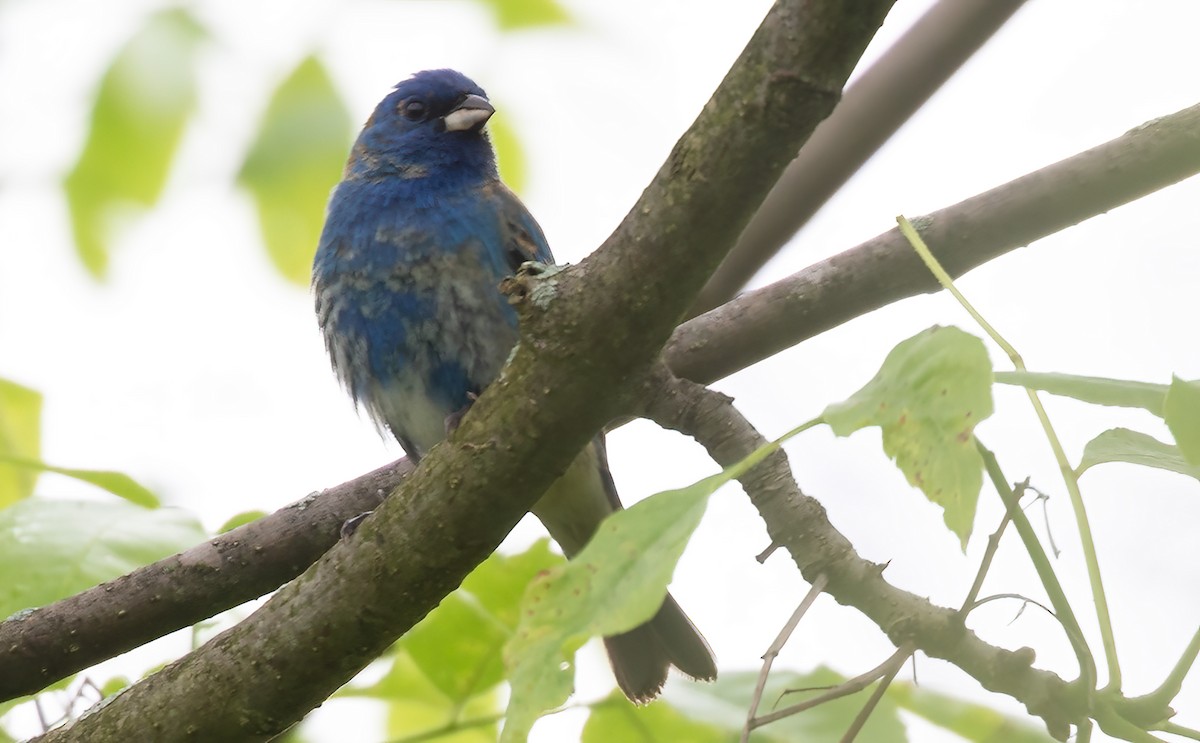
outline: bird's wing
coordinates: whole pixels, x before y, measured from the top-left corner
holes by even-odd
[[[534,261],[553,265],[554,259],[542,230],[529,212],[516,195],[499,181],[495,181],[484,187],[484,195],[499,218],[499,228],[508,267],[515,273],[524,262]]]

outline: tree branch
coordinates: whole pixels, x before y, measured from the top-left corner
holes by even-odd
[[[1177,182],[1200,172],[1200,104],[1140,125],[1120,137],[924,217],[911,219],[944,267],[954,278],[997,256]],[[677,375],[703,383],[714,381],[858,316],[904,298],[940,290],[939,285],[897,229],[892,229],[854,248],[813,265],[774,284],[742,296],[679,327],[664,352],[669,366]]]
[[[5,700],[36,692],[70,674],[273,591],[305,570],[337,541],[341,526],[350,517],[373,509],[414,469],[410,462],[403,459],[343,484],[308,496],[267,516],[218,536],[192,548],[42,608],[23,613],[0,624],[0,699]]]
[[[338,524],[376,505],[378,491],[391,491],[412,467],[401,460],[181,553],[41,609],[0,622],[0,700],[33,693],[66,676],[143,643],[260,596],[295,577],[337,541]],[[923,229],[945,267],[955,276],[1022,245],[1200,172],[1200,105],[1139,126],[1117,139],[924,217]],[[940,289],[895,229],[684,324],[674,332],[664,354],[674,374],[702,383],[715,381],[848,320],[902,298]]]
[[[537,280],[517,279],[523,339],[502,377],[484,392],[449,441],[435,448],[349,539],[338,543],[308,571],[284,587],[249,618],[65,728],[47,733],[44,740],[261,740],[285,730],[342,685],[424,615],[484,559],[607,420],[620,414],[624,382],[648,368],[695,296],[790,158],[836,101],[846,78],[890,7],[888,0],[779,0],[692,127],[684,135],[632,211],[598,252],[575,268]]]
[[[856,608],[878,625],[898,648],[908,644],[930,656],[953,662],[991,691],[1006,694],[1024,703],[1030,713],[1043,719],[1052,735],[1065,741],[1071,723],[1087,717],[1086,695],[1054,673],[1033,668],[1034,651],[1028,647],[1014,652],[987,644],[965,626],[961,612],[936,605],[923,598],[893,586],[882,577],[884,566],[860,558],[847,538],[829,522],[823,505],[802,493],[796,484],[785,453],[780,449],[739,481],[766,524],[771,541],[786,548],[806,580],[813,582],[823,575],[827,580],[825,591],[840,603]],[[731,398],[660,370],[645,387],[643,414],[660,425],[694,437],[720,466],[729,467],[768,442],[733,406]]]
[[[757,272],[928,99],[968,59],[1024,4],[1024,0],[939,0],[889,50],[846,90],[845,95],[831,116],[821,124],[780,178],[738,239],[736,245],[705,286],[691,312],[696,315],[728,301]]]

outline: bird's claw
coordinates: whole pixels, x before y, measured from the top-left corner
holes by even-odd
[[[344,521],[340,530],[340,536],[342,540],[349,540],[354,534],[366,518],[370,516],[374,510],[361,513]]]

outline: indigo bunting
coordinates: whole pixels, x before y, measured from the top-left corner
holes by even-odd
[[[342,179],[332,194],[314,265],[313,281],[318,319],[336,376],[381,429],[388,429],[415,461],[445,437],[448,428],[500,371],[518,339],[517,317],[498,284],[527,261],[554,262],[541,228],[515,195],[499,180],[493,151],[484,126],[494,111],[483,90],[461,73],[445,69],[420,72],[400,84],[377,106],[353,146]],[[715,662],[705,641],[669,594],[653,619],[629,632],[604,639],[619,687],[632,700],[645,703],[659,694],[671,665],[693,678],[715,679]],[[606,461],[603,437],[598,436],[532,509],[569,558],[584,547],[604,517],[621,507]]]

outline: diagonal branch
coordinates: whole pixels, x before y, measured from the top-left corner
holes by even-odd
[[[487,555],[607,421],[622,412],[623,383],[651,365],[677,323],[794,152],[832,108],[849,74],[892,3],[885,0],[778,0],[693,126],[685,133],[635,207],[601,249],[578,267],[539,279],[519,278],[514,285],[522,318],[522,341],[502,376],[477,401],[449,441],[435,448],[349,540],[340,542],[245,621],[65,728],[45,735],[44,740],[262,740],[286,730],[367,664],[449,593]]]
[[[968,59],[1024,4],[1025,0],[939,0],[892,47],[846,90],[845,95],[832,115],[820,125],[772,189],[729,254],[701,292],[691,312],[696,315],[728,301],[923,104]]]
[[[964,625],[963,614],[891,585],[882,577],[884,566],[860,558],[847,538],[831,524],[821,503],[801,492],[791,473],[786,454],[779,449],[740,481],[766,524],[771,541],[787,549],[806,580],[828,579],[825,591],[842,604],[852,606],[874,621],[897,647],[909,646],[957,665],[991,691],[1006,694],[1022,702],[1033,715],[1043,718],[1051,734],[1064,741],[1071,723],[1087,717],[1086,698],[1077,688],[1051,672],[1033,668],[1034,652],[1028,648],[1012,651],[989,645]],[[731,398],[659,370],[645,387],[643,414],[660,425],[694,437],[720,466],[729,467],[768,442],[733,406]]]
[[[0,700],[36,692],[48,684],[133,647],[263,595],[296,576],[337,541],[337,524],[375,506],[378,491],[390,491],[412,467],[404,460],[327,491],[187,551],[38,610],[0,623]],[[925,235],[939,235],[939,259],[955,276],[1022,245],[1200,172],[1200,105],[1141,125],[1116,139],[925,217]],[[705,383],[719,379],[828,329],[894,301],[939,288],[897,231],[891,231],[768,287],[746,295],[677,328],[666,348],[667,363],[677,376]],[[120,610],[122,621],[111,620]]]
[[[911,220],[953,278],[1007,252],[1194,175],[1200,172],[1200,104],[1140,125],[1120,137],[934,213]],[[820,262],[774,284],[742,296],[678,327],[665,352],[669,366],[680,376],[707,384],[851,319],[904,298],[940,290],[939,285],[897,229],[892,229],[854,248]]]
[[[374,509],[414,468],[404,459],[343,484],[308,496],[268,516],[215,537],[192,548],[75,595],[0,623],[0,698],[5,700],[33,693],[77,671],[271,592],[298,575],[336,543],[343,522],[356,515]]]

